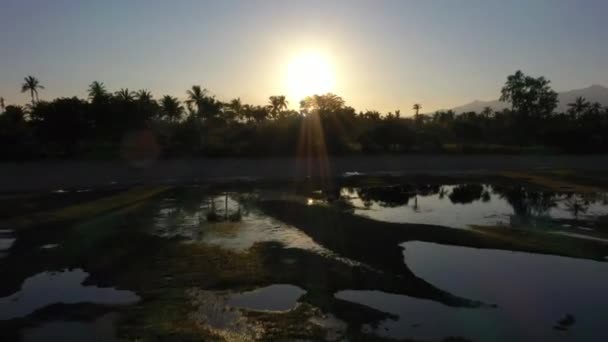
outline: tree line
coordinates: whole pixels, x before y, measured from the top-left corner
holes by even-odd
[[[299,102],[299,110],[290,110],[285,95],[270,96],[267,105],[244,104],[239,98],[224,102],[219,100],[206,89],[196,85],[187,90],[185,102],[168,94],[157,99],[146,89],[135,91],[124,88],[111,93],[102,82],[92,82],[88,89],[88,98],[58,98],[51,101],[40,101],[39,94],[45,87],[32,75],[25,78],[20,90],[30,95],[32,103],[25,106],[6,105],[0,97],[0,159],[13,160],[52,158],[117,158],[124,154],[144,133],[146,147],[157,151],[156,156],[165,158],[230,156],[237,157],[286,156],[323,153],[334,154],[359,154],[434,152],[463,153],[472,152],[505,153],[554,152],[583,153],[602,153],[608,151],[608,108],[581,98],[569,104],[567,113],[556,113],[557,93],[551,89],[549,80],[543,77],[532,77],[518,71],[508,77],[501,91],[500,100],[510,104],[510,108],[498,111],[487,108],[479,112],[438,111],[432,114],[421,114],[422,105],[417,103],[412,106],[413,116],[404,117],[399,110],[383,114],[377,111],[356,111],[335,94],[312,95]]]

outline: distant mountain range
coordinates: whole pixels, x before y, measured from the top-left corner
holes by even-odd
[[[593,85],[589,87],[558,93],[558,105],[556,109],[557,112],[565,112],[568,108],[567,104],[574,102],[575,99],[580,96],[584,98],[591,103],[598,102],[604,106],[608,106],[608,88],[600,85]],[[509,104],[498,100],[488,101],[481,101],[477,100],[470,103],[460,106],[451,109],[457,113],[473,111],[478,112],[482,111],[485,107],[489,107],[495,110],[501,110],[509,107]]]

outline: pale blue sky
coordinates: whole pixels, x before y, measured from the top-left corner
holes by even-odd
[[[167,93],[183,98],[188,87],[195,83],[207,88],[224,101],[239,96],[245,102],[265,104],[268,95],[285,94],[284,66],[302,51],[315,51],[328,57],[335,69],[336,81],[335,91],[358,110],[375,109],[386,111],[399,108],[408,114],[413,102],[421,102],[425,111],[456,106],[477,99],[495,99],[507,75],[518,69],[533,75],[543,75],[551,79],[556,90],[561,91],[597,84],[608,85],[608,0],[537,0],[319,1],[165,1],[1,0],[0,5],[0,94],[10,103],[26,103],[29,97],[18,89],[25,75],[35,75],[46,88],[41,94],[42,99],[64,96],[85,96],[87,85],[96,80],[104,82],[110,90],[147,88],[158,97]]]

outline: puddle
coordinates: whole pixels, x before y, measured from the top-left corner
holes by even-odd
[[[331,255],[331,252],[318,244],[307,235],[293,227],[256,213],[252,213],[243,217],[242,222],[234,223],[222,223],[201,227],[202,233],[199,241],[237,251],[244,251],[250,248],[257,242],[279,242],[287,248],[299,248],[317,252],[326,255]]]
[[[0,258],[7,256],[9,250],[12,246],[16,240],[16,239],[13,234],[15,233],[11,230],[5,229],[0,229]]]
[[[538,255],[526,253],[447,246],[422,242],[403,243],[405,261],[415,275],[443,290],[461,296],[497,305],[497,308],[454,308],[432,301],[378,291],[342,291],[335,294],[338,298],[358,303],[400,316],[398,320],[384,320],[378,328],[366,327],[369,331],[379,335],[401,338],[439,339],[448,336],[458,336],[479,340],[553,340],[564,337],[563,332],[553,328],[558,320],[568,314],[576,318],[576,324],[569,328],[566,340],[608,340],[608,332],[604,327],[608,311],[608,293],[605,288],[608,283],[608,267],[606,263],[561,257]]]
[[[46,245],[42,245],[40,248],[45,250],[54,249],[58,247],[60,245],[58,244],[44,244]]]
[[[208,329],[227,340],[241,341],[254,340],[259,339],[264,331],[262,326],[248,320],[239,310],[228,307],[226,303],[227,298],[212,291],[207,291],[199,289],[189,289],[188,294],[195,308],[190,317],[195,323]]]
[[[155,217],[154,234],[165,237],[179,237],[184,238],[191,242],[199,242],[219,246],[239,252],[249,249],[257,242],[279,242],[287,248],[299,248],[314,251],[324,255],[333,255],[330,251],[321,246],[300,230],[257,212],[254,208],[245,209],[240,206],[239,202],[228,195],[226,213],[226,198],[221,196],[211,198],[201,198],[190,208],[185,208],[175,201],[167,200],[163,202],[164,206]],[[212,206],[219,217],[229,217],[240,211],[240,219],[236,221],[228,220],[221,222],[209,222],[207,218]]]
[[[232,307],[263,311],[287,311],[296,307],[299,298],[307,292],[296,286],[285,284],[277,284],[247,292],[231,295],[228,300],[227,304]]]
[[[11,248],[11,247],[14,243],[16,240],[16,238],[0,237],[0,251],[5,251]]]
[[[190,315],[191,319],[198,324],[212,331],[228,340],[254,340],[259,339],[264,331],[262,326],[248,319],[239,309],[264,311],[285,312],[296,307],[298,299],[306,292],[296,286],[284,284],[277,284],[243,293],[229,294],[219,291],[208,291],[200,289],[189,289],[187,293],[196,309]],[[328,334],[339,329],[336,322],[329,320],[317,323],[319,325],[324,324],[328,325]]]
[[[22,341],[25,342],[67,341],[106,341],[110,342],[117,341],[115,330],[115,321],[119,315],[111,313],[102,316],[92,322],[70,321],[54,321],[46,322],[35,327],[24,329],[22,333]]]
[[[138,301],[139,297],[131,291],[119,290],[112,288],[101,288],[94,286],[82,286],[83,281],[89,276],[81,268],[69,271],[55,272],[43,272],[26,279],[22,285],[21,290],[7,297],[0,298],[0,320],[7,320],[26,316],[37,310],[56,303],[70,304],[85,303],[106,304],[110,305],[131,304]]]
[[[340,195],[353,206],[356,214],[382,221],[401,223],[411,223],[432,224],[460,228],[466,228],[470,225],[544,226],[547,220],[568,219],[590,220],[602,215],[608,215],[608,206],[605,202],[605,193],[585,196],[537,191],[529,191],[520,187],[503,187],[484,184],[460,184],[458,185],[433,185],[421,186],[405,185],[363,188],[343,188]]]
[[[432,301],[378,291],[364,290],[345,290],[335,294],[336,298],[364,305],[386,313],[394,314],[399,316],[398,320],[388,319],[380,322],[376,328],[366,324],[361,328],[364,333],[399,339],[424,339],[441,340],[449,336],[463,337],[484,340],[495,340],[508,326],[497,326],[492,317],[490,308],[481,309],[461,308],[454,308]],[[471,335],[487,329],[490,334]]]

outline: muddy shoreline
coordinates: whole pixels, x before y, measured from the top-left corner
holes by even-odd
[[[333,157],[326,159],[284,158],[248,159],[192,159],[144,161],[49,161],[14,163],[0,163],[0,192],[41,191],[64,189],[80,189],[138,185],[179,184],[196,182],[247,179],[252,180],[293,180],[302,179],[308,176],[319,177],[334,177],[352,173],[378,174],[383,173],[447,175],[460,174],[486,174],[504,171],[518,171],[569,170],[595,173],[608,171],[608,156],[600,155],[573,156],[565,155],[544,156],[528,155],[463,155],[457,156],[435,155],[403,155],[401,156],[365,156]]]

